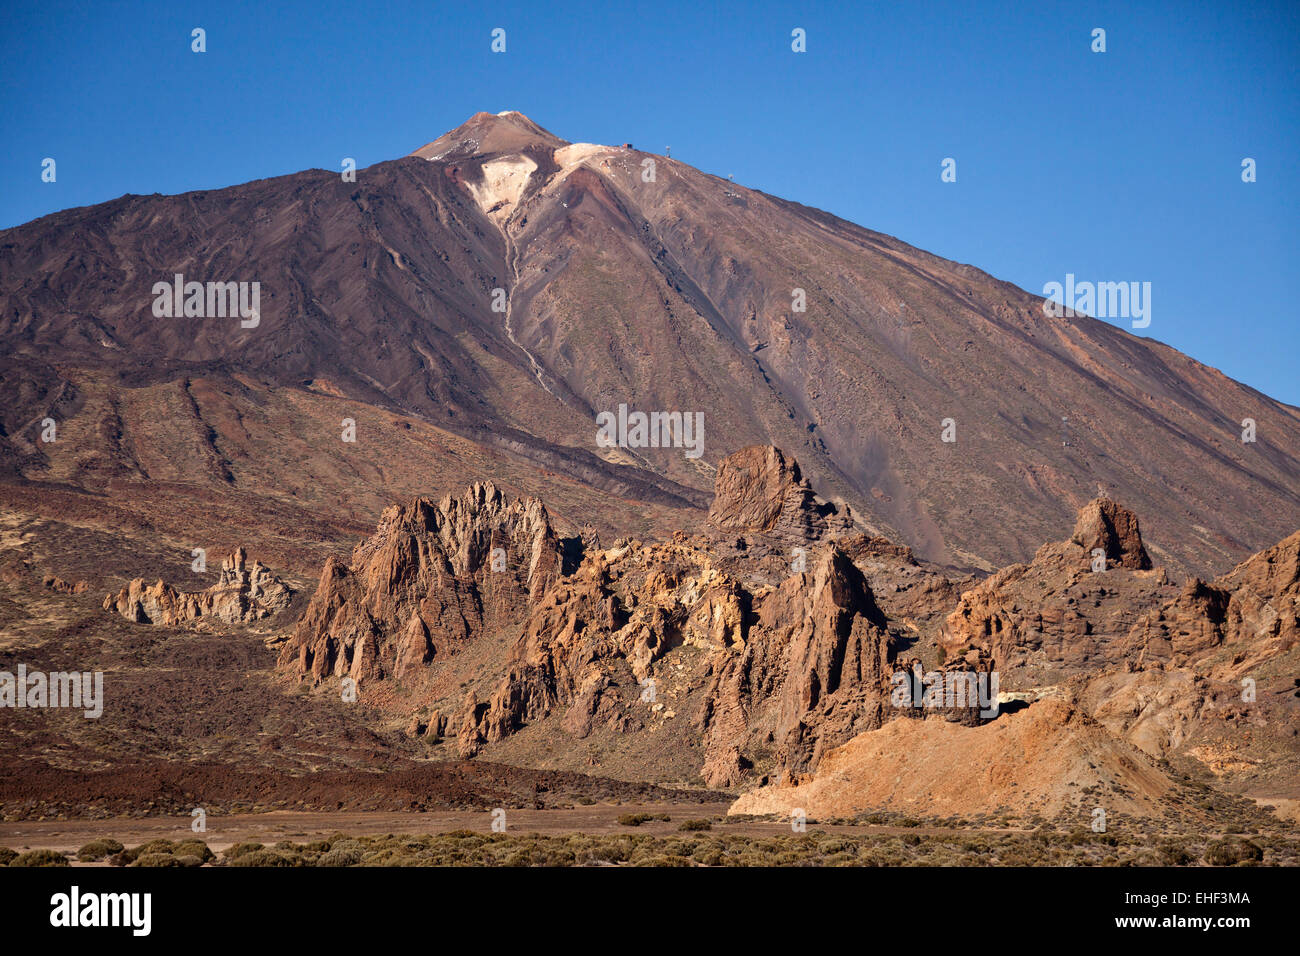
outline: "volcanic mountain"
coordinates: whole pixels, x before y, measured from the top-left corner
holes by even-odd
[[[566,142],[518,113],[480,114],[410,155],[344,176],[318,169],[214,191],[123,198],[58,213],[0,233],[0,448],[8,506],[162,533],[182,542],[202,532],[230,550],[246,542],[274,566],[314,575],[323,557],[365,532],[392,501],[453,492],[479,479],[544,499],[560,518],[622,533],[670,530],[709,504],[713,463],[747,445],[776,445],[794,455],[820,492],[849,507],[864,532],[884,534],[941,566],[986,570],[1024,560],[1103,491],[1140,513],[1150,559],[1178,573],[1210,574],[1278,541],[1300,525],[1300,413],[1164,345],[1090,318],[1050,318],[1037,295],[817,210],[728,183],[675,160],[629,148]],[[619,410],[703,413],[706,454],[691,458],[679,447],[606,447],[596,441],[596,415]],[[227,316],[158,317],[156,285],[183,282],[260,284],[257,323]],[[1257,422],[1257,441],[1241,441],[1244,418]]]

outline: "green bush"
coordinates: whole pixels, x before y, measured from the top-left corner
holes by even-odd
[[[131,865],[142,856],[159,854],[172,855],[175,846],[172,841],[165,839],[155,839],[137,847],[129,849],[124,849],[113,855],[108,862],[118,866]]]

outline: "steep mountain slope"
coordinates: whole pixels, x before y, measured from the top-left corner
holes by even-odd
[[[236,374],[263,388],[324,391],[354,404],[359,445],[345,448],[332,431],[309,441],[308,460],[370,463],[374,415],[411,415],[567,482],[590,503],[607,493],[672,509],[696,509],[708,501],[710,463],[747,444],[776,444],[794,453],[819,490],[849,503],[858,519],[934,562],[986,570],[1027,557],[1101,490],[1140,512],[1151,558],[1177,572],[1208,573],[1272,544],[1300,524],[1300,414],[1160,344],[1091,319],[1050,319],[1038,298],[970,267],[951,263],[815,210],[726,183],[676,161],[621,148],[566,143],[517,113],[481,114],[410,156],[362,170],[353,184],[321,170],[178,197],[131,197],[61,213],[0,233],[0,373],[4,459],[14,477],[50,481],[55,450],[37,440],[43,417],[74,421],[91,393]],[[605,448],[596,443],[595,415],[623,406],[642,411],[703,412],[706,455],[688,458],[681,448]],[[155,318],[153,287],[179,273],[188,281],[260,282],[260,322],[246,329],[234,318]],[[184,455],[194,474],[240,489],[245,476],[224,473],[241,436],[238,422],[212,419]],[[112,420],[91,432],[113,468],[131,467]],[[297,462],[269,463],[268,487],[286,479]],[[1242,443],[1240,421],[1258,422],[1258,442]],[[90,488],[92,477],[67,473],[58,480]],[[940,440],[947,418],[956,422],[956,442]],[[456,488],[433,474],[429,494]]]

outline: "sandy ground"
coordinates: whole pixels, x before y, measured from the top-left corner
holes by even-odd
[[[358,811],[329,813],[281,812],[208,817],[206,833],[192,833],[190,817],[125,818],[86,820],[0,823],[0,844],[19,851],[42,848],[73,852],[97,837],[113,837],[129,847],[160,838],[178,840],[200,837],[216,852],[240,842],[259,842],[270,846],[279,841],[308,842],[342,832],[351,836],[434,833],[465,829],[491,832],[490,811],[458,811],[415,813]],[[679,835],[682,821],[710,818],[714,833],[761,837],[791,835],[789,823],[745,821],[722,823],[722,806],[648,804],[643,806],[624,804],[559,809],[507,811],[507,833],[557,835],[573,833]],[[822,825],[810,820],[809,830],[861,835],[924,834],[951,832],[935,828],[908,828],[879,825]],[[634,828],[617,823],[619,816],[636,813],[668,814],[670,821],[654,820]],[[1019,832],[1005,829],[987,829],[985,833]]]

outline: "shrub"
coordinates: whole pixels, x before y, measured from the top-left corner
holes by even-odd
[[[12,867],[35,867],[68,866],[69,862],[64,855],[53,850],[47,849],[39,849],[25,852],[15,857],[8,865]]]
[[[652,856],[637,861],[633,864],[640,867],[677,867],[690,866],[691,862],[686,858],[675,856]]]
[[[95,862],[103,859],[113,854],[120,853],[124,848],[120,842],[112,839],[103,838],[89,842],[79,849],[77,853],[77,860],[84,862]]]
[[[635,814],[625,814],[621,815],[617,818],[617,822],[621,825],[635,827],[656,818],[651,814],[641,813]]]
[[[235,844],[225,850],[223,855],[228,862],[232,861],[245,854],[263,849],[264,844],[253,842]]]
[[[7,847],[0,846],[0,866],[8,866],[19,854],[15,851]]]
[[[1185,866],[1195,862],[1196,858],[1185,846],[1173,840],[1163,842],[1159,848],[1160,864],[1174,866]]]
[[[175,844],[172,851],[177,857],[190,856],[197,858],[201,864],[216,859],[216,855],[207,845],[204,841],[196,839],[188,839]]]
[[[710,821],[702,819],[691,819],[683,822],[678,829],[682,831],[694,832],[695,831],[709,831],[713,828]]]
[[[227,862],[229,866],[250,867],[289,867],[302,865],[303,859],[295,855],[287,855],[276,851],[258,848],[244,851],[232,858],[227,855]]]
[[[1234,837],[1230,837],[1210,844],[1204,854],[1204,861],[1210,866],[1229,866],[1255,863],[1263,860],[1263,849],[1250,841]]]
[[[154,854],[161,854],[172,855],[174,848],[172,841],[165,839],[157,839],[131,849],[124,849],[113,855],[109,861],[112,865],[122,866],[131,865],[142,856]]]
[[[340,847],[329,851],[320,856],[316,864],[325,867],[343,867],[354,866],[360,863],[362,859],[361,849]]]
[[[133,867],[148,867],[152,868],[171,867],[178,867],[186,865],[171,853],[145,853],[140,855],[129,865]]]

